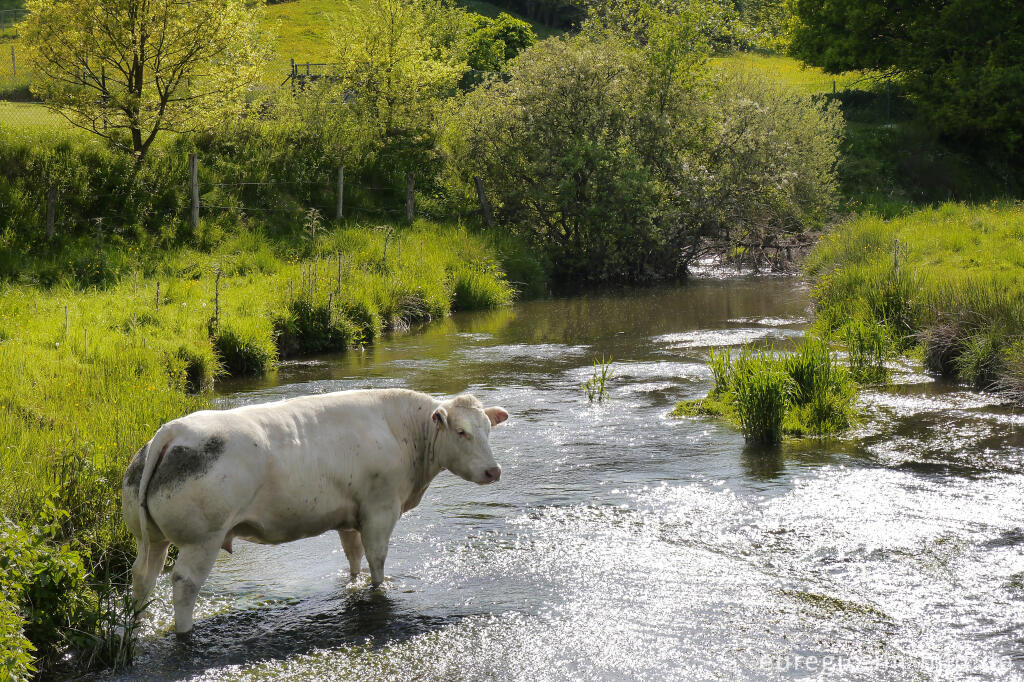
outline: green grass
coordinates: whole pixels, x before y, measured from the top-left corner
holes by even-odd
[[[759,444],[776,444],[786,436],[826,436],[845,432],[856,420],[856,385],[849,370],[840,365],[838,358],[825,341],[815,336],[808,336],[790,353],[746,347],[734,358],[730,349],[710,350],[709,364],[714,380],[711,391],[704,399],[679,402],[672,412],[672,416],[714,416],[723,418],[740,428],[748,442]]]
[[[804,266],[815,282],[813,295],[818,311],[818,326],[826,331],[842,329],[850,320],[860,319],[883,325],[897,336],[900,348],[922,343],[928,368],[982,388],[1000,387],[1019,399],[1024,396],[1024,361],[1024,204],[1003,202],[976,206],[949,203],[888,220],[870,214],[838,226],[814,248]]]
[[[119,517],[119,482],[129,459],[163,422],[211,405],[206,390],[216,376],[269,373],[281,355],[338,350],[355,343],[369,343],[385,329],[403,328],[413,321],[442,317],[465,305],[456,294],[467,279],[473,282],[472,308],[498,307],[513,297],[489,241],[460,227],[419,221],[408,227],[384,230],[375,225],[323,229],[302,259],[256,233],[238,233],[211,252],[182,249],[153,253],[137,248],[118,255],[135,262],[137,269],[104,289],[10,284],[0,287],[0,448],[0,517],[16,524],[33,524],[49,502],[66,514],[48,545],[71,548],[82,560],[91,590],[108,583],[100,576],[114,576],[113,583],[123,587],[134,544]],[[294,321],[299,301],[328,324],[295,323],[282,335],[283,326]],[[96,618],[54,626],[64,633],[99,627]]]
[[[714,57],[711,61],[712,65],[729,74],[750,75],[782,83],[801,93],[808,94],[817,94],[832,93],[834,83],[837,90],[845,90],[865,82],[868,75],[860,72],[849,72],[838,75],[827,74],[818,67],[808,66],[792,58],[784,56],[749,52],[738,52],[732,54]]]
[[[52,111],[41,104],[26,102],[12,102],[0,100],[0,125],[13,131],[38,132],[59,131],[77,132],[61,115]]]

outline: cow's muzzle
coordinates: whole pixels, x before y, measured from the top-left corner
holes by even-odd
[[[484,472],[484,479],[483,484],[488,484],[496,482],[500,479],[501,473],[501,468],[498,466],[497,466],[486,469]]]

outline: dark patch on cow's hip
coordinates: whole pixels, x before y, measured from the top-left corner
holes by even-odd
[[[201,477],[207,473],[223,452],[225,446],[224,439],[218,436],[212,436],[198,449],[186,446],[175,446],[168,450],[154,472],[150,482],[149,491],[155,491],[162,488],[176,488],[187,480]]]
[[[225,442],[223,438],[215,435],[210,437],[203,445],[202,452],[209,457],[215,458],[224,452]]]
[[[145,454],[148,447],[144,446],[134,456],[127,469],[123,479],[123,486],[137,490],[140,483],[145,463]]]

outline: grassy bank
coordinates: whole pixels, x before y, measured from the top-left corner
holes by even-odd
[[[1024,205],[1004,202],[975,206],[949,203],[888,220],[870,214],[837,226],[811,253],[804,267],[815,283],[813,294],[820,328],[828,332],[842,329],[852,320],[863,320],[884,329],[892,344],[901,351],[918,344],[923,350],[928,369],[982,388],[1003,389],[1018,401],[1024,398],[1024,227]]]
[[[0,589],[0,636],[13,638],[21,628],[35,647],[39,668],[55,666],[69,647],[79,652],[74,666],[110,665],[123,651],[109,634],[124,617],[122,595],[134,547],[119,514],[120,480],[127,462],[162,422],[210,405],[207,391],[217,376],[271,372],[282,357],[333,351],[371,342],[385,331],[448,315],[451,311],[501,306],[513,297],[491,242],[462,228],[420,222],[409,227],[367,226],[321,230],[302,259],[291,257],[276,244],[254,233],[241,232],[210,253],[181,248],[149,257],[137,254],[138,270],[103,289],[62,286],[5,285],[0,294],[0,511],[6,522],[0,530]],[[17,651],[28,652],[24,641],[0,665],[15,665]]]

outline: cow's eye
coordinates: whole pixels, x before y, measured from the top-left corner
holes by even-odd
[[[466,435],[466,431],[462,429],[459,429],[457,432],[459,436],[465,437]]]

